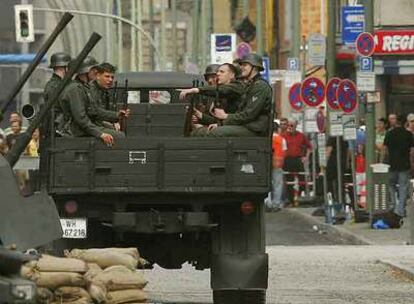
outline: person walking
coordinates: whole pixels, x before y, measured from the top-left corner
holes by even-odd
[[[384,145],[387,149],[389,158],[389,164],[390,166],[389,179],[391,200],[394,204],[394,212],[401,217],[406,217],[406,202],[408,197],[408,193],[410,174],[410,150],[414,145],[413,134],[403,127],[403,119],[401,115],[396,115],[395,127],[386,133],[384,141]]]
[[[287,148],[286,140],[280,135],[279,130],[279,125],[275,121],[273,125],[272,149],[272,190],[270,196],[270,200],[266,200],[266,206],[269,211],[278,211],[284,207],[284,203],[282,200],[282,196],[284,183],[283,172],[283,166],[286,152]]]

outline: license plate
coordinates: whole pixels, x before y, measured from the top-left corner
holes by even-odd
[[[60,220],[63,233],[62,237],[64,238],[79,239],[83,239],[87,238],[87,219],[85,218],[61,218]]]

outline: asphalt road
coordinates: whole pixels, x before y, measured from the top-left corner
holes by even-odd
[[[304,246],[327,245],[354,245],[348,240],[344,239],[338,235],[326,232],[318,227],[314,227],[314,224],[307,221],[299,214],[289,212],[288,210],[284,210],[274,213],[266,213],[266,243],[268,246],[272,245],[291,246]]]

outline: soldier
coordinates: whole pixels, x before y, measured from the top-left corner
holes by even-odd
[[[63,52],[58,52],[60,53],[55,53],[51,56],[50,65],[49,67],[53,69],[53,74],[50,79],[46,84],[44,90],[44,98],[45,102],[47,102],[61,82],[68,70],[69,64],[71,60],[71,56]],[[53,118],[55,122],[57,129],[61,129],[61,125],[63,120],[63,113],[61,107],[57,103],[54,107],[54,116]],[[48,124],[45,124],[42,128],[42,132],[46,132],[49,128]]]
[[[205,70],[204,77],[208,85],[216,85],[217,81],[217,72],[219,65],[220,64],[211,64],[207,66]]]
[[[189,94],[199,94],[210,97],[212,103],[207,106],[208,111],[202,112],[196,109],[194,111],[193,122],[202,124],[203,125],[208,125],[217,123],[217,119],[211,115],[214,108],[223,108],[228,113],[235,113],[238,108],[239,104],[244,93],[244,84],[235,79],[238,76],[236,67],[229,63],[224,63],[217,68],[217,84],[201,87],[182,90],[180,94],[180,99],[184,99]]]
[[[89,56],[87,57],[91,65],[91,69],[90,67],[88,78],[89,76],[90,82],[96,80],[97,76],[98,69],[97,68],[99,64],[97,60],[93,57],[91,56]]]
[[[237,112],[233,114],[227,113],[222,109],[214,108],[214,116],[220,120],[220,124],[210,125],[210,131],[205,135],[216,137],[222,137],[263,136],[268,134],[269,130],[269,123],[272,100],[272,90],[269,84],[261,78],[260,73],[263,70],[262,57],[254,53],[251,53],[241,59],[242,77],[246,79],[246,92]]]
[[[87,57],[82,64],[76,76],[75,80],[65,88],[61,101],[64,108],[65,117],[69,125],[70,130],[73,136],[81,137],[84,136],[93,136],[102,140],[106,145],[111,146],[114,142],[114,138],[121,138],[125,136],[122,132],[118,132],[113,129],[106,128],[100,125],[101,121],[117,122],[121,118],[128,116],[127,112],[122,110],[118,112],[108,111],[103,112],[96,104],[91,95],[89,83],[90,82],[89,75],[90,70],[94,65],[90,58]]]
[[[91,92],[94,99],[98,101],[99,104],[103,109],[115,111],[117,109],[116,102],[113,97],[110,93],[110,89],[113,87],[114,77],[116,70],[115,66],[114,66],[109,63],[103,63],[95,67],[96,73],[96,79],[91,82]]]

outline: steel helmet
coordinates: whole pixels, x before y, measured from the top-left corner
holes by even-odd
[[[91,68],[95,67],[99,64],[95,58],[91,56],[87,56],[81,65],[78,71],[76,72],[79,74],[84,74],[89,72]]]
[[[71,60],[71,56],[68,54],[63,52],[53,53],[50,59],[50,63],[49,67],[51,68],[60,67],[67,67],[69,64]]]
[[[218,69],[220,65],[218,64],[211,64],[207,66],[205,70],[204,77],[207,77],[212,75],[216,75]]]
[[[251,53],[246,55],[240,60],[240,63],[248,63],[258,68],[260,72],[264,70],[263,64],[263,60],[261,56],[255,53]]]

